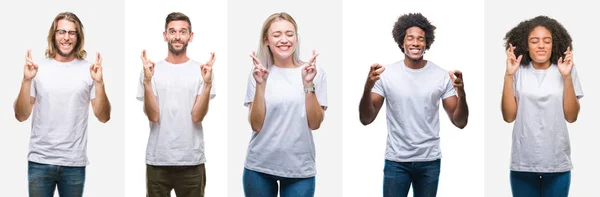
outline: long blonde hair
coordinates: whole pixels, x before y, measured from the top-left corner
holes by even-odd
[[[75,50],[75,58],[82,61],[86,56],[86,52],[84,49],[84,41],[85,39],[83,31],[83,26],[81,22],[77,16],[73,13],[69,12],[62,12],[57,15],[54,19],[52,24],[49,30],[47,38],[48,44],[47,48],[45,52],[46,57],[50,58],[54,58],[57,52],[58,48],[55,41],[56,39],[56,32],[59,21],[64,19],[74,23],[76,27],[77,42],[73,50]]]
[[[263,24],[260,37],[258,49],[258,58],[264,66],[269,70],[274,63],[273,55],[268,46],[266,42],[268,38],[267,35],[269,27],[275,22],[281,20],[285,20],[291,23],[294,27],[296,34],[296,44],[292,59],[294,63],[300,64],[304,63],[299,59],[299,48],[300,44],[298,31],[297,25],[294,19],[288,14],[284,12],[276,13],[269,16]]]

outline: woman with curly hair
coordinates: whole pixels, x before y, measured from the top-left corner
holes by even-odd
[[[568,196],[570,184],[570,171],[572,167],[570,156],[570,144],[566,121],[572,123],[576,121],[580,108],[578,100],[583,97],[581,85],[573,61],[572,40],[566,29],[554,19],[544,16],[539,16],[532,19],[523,21],[507,33],[504,39],[505,43],[507,59],[501,108],[504,120],[508,123],[515,121],[513,132],[510,181],[513,196]]]

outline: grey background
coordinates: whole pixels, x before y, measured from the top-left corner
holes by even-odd
[[[596,38],[600,32],[593,22],[600,17],[597,10],[589,3],[582,1],[524,1],[511,0],[507,1],[486,1],[485,8],[485,38],[486,42],[485,51],[485,93],[486,97],[485,110],[485,190],[486,196],[511,196],[509,173],[510,157],[513,124],[505,123],[502,118],[500,108],[503,79],[506,67],[506,57],[503,46],[503,38],[508,31],[522,21],[540,15],[546,15],[557,20],[567,29],[573,39],[575,68],[577,68],[582,86],[585,95],[580,101],[581,108],[578,119],[575,123],[568,125],[571,144],[573,165],[570,194],[572,196],[588,196],[597,193],[592,182],[599,174],[597,168],[597,140],[600,135],[594,125],[594,113],[598,108],[597,100],[599,95],[596,85],[600,82],[594,74],[599,71],[595,59],[598,42]]]
[[[315,0],[303,1],[255,1],[229,0],[228,5],[228,72],[227,100],[228,108],[228,172],[227,176],[228,188],[228,196],[243,196],[242,183],[242,175],[246,151],[251,134],[251,130],[248,121],[248,108],[243,106],[246,90],[247,80],[252,68],[252,63],[249,55],[252,51],[257,49],[260,31],[263,23],[270,14],[277,12],[287,12],[296,20],[298,27],[301,60],[308,60],[314,48],[320,55],[317,59],[317,66],[322,67],[327,74],[328,92],[328,103],[329,107],[325,114],[325,119],[319,130],[313,131],[315,140],[317,173],[316,178],[316,191],[315,196],[340,196],[342,188],[342,114],[341,104],[342,98],[342,2],[338,0],[334,1],[319,1]]]

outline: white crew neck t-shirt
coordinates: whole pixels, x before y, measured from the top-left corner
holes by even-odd
[[[568,131],[563,108],[563,94],[564,86],[562,76],[559,71],[557,65],[553,64],[547,69],[543,70],[537,70],[530,64],[527,66],[520,66],[514,77],[514,93],[517,100],[517,116],[514,124],[512,146],[511,162],[510,169],[514,171],[535,172],[565,172],[572,169],[572,165],[570,155],[570,143]],[[577,73],[575,65],[571,72],[575,94],[578,99],[583,98],[583,93]]]
[[[86,166],[88,163],[87,152],[87,129],[90,100],[95,98],[95,87],[89,71],[91,63],[85,60],[74,60],[70,62],[59,62],[53,59],[46,58],[38,62],[38,71],[31,84],[30,96],[35,97],[35,101],[32,116],[32,126],[28,158],[29,161],[38,163],[65,166]]]
[[[439,130],[439,107],[440,101],[456,94],[448,72],[430,61],[422,68],[418,69],[413,69],[409,68],[405,65],[403,60],[395,63],[385,66],[386,70],[381,74],[372,91],[384,97],[386,104],[386,112],[388,132],[385,159],[397,162],[420,162],[437,160],[441,158]]]
[[[262,129],[259,133],[253,132],[248,148],[245,164],[245,168],[259,172],[282,177],[293,178],[306,178],[316,176],[315,160],[316,156],[312,131],[308,126],[305,104],[305,95],[302,76],[302,66],[294,68],[281,68],[273,65],[269,71],[265,92],[265,103],[266,113]],[[315,93],[320,106],[327,107],[327,89],[326,74],[321,68],[317,66],[317,74],[313,80],[316,89]],[[244,103],[247,107],[254,99],[256,84],[255,80],[251,73],[248,80],[247,91]]]
[[[197,96],[201,94],[204,84],[200,68],[201,64],[193,60],[180,64],[173,64],[161,59],[161,61],[155,63],[155,71],[152,80],[152,86],[159,105],[159,120],[155,123],[150,123],[150,133],[146,151],[146,162],[148,165],[165,166],[176,166],[197,165],[205,163],[203,129],[201,122],[195,123],[192,120],[191,112]],[[137,97],[140,101],[144,101],[143,73],[143,69],[140,75]],[[215,85],[213,76],[213,85],[211,89],[209,99],[215,98]]]

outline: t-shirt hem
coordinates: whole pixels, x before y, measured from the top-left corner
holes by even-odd
[[[204,160],[192,162],[155,162],[146,160],[146,164],[148,165],[157,166],[189,166],[198,165],[206,163],[206,161]]]
[[[249,170],[256,171],[258,172],[276,176],[288,178],[310,178],[316,176],[316,172],[313,172],[305,174],[297,174],[299,173],[290,174],[279,172],[268,169],[258,168],[250,167],[246,165],[244,167]]]
[[[50,161],[40,160],[33,158],[29,158],[28,161],[34,162],[36,163],[53,165],[60,166],[79,167],[84,167],[88,165],[90,163],[86,161],[82,162],[60,162]]]
[[[573,167],[571,166],[564,167],[558,168],[551,168],[537,167],[533,167],[515,166],[511,166],[510,169],[511,171],[528,172],[545,173],[549,173],[564,172],[571,171]]]
[[[397,162],[425,162],[434,161],[442,158],[440,157],[442,156],[437,156],[439,157],[429,158],[420,158],[416,159],[410,158],[412,159],[400,159],[388,157],[385,157],[386,160]]]

